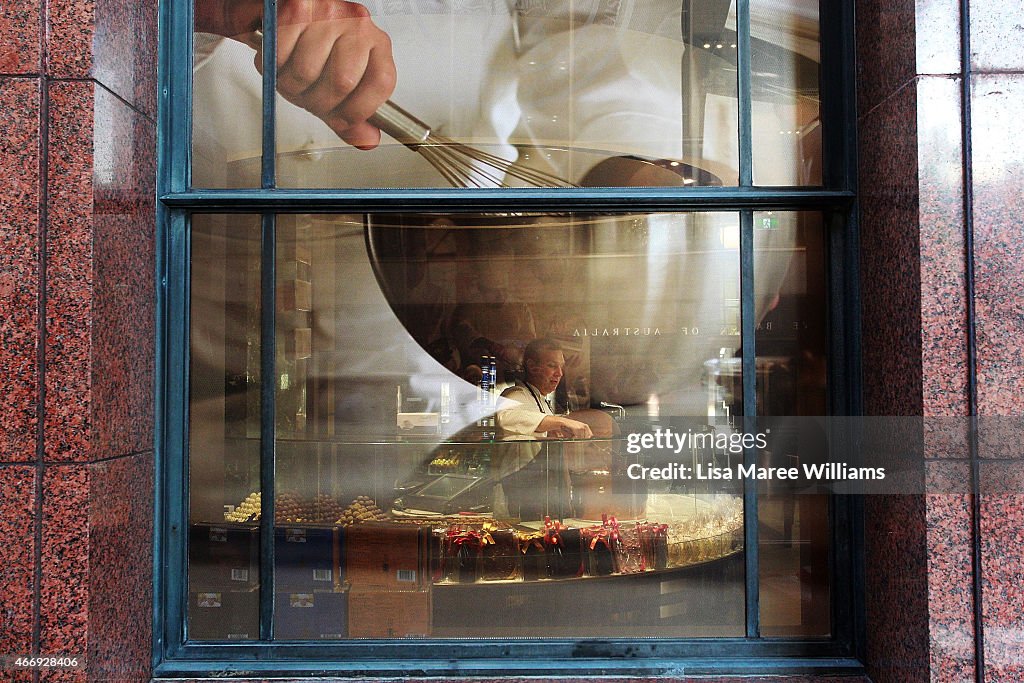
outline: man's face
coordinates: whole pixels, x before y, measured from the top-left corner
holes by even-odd
[[[554,350],[541,350],[537,358],[527,361],[527,381],[535,387],[545,395],[555,390],[562,378],[564,373],[565,360],[562,352]]]

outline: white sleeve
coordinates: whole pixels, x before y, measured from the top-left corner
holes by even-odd
[[[498,426],[504,431],[515,434],[531,436],[537,435],[538,429],[546,414],[530,407],[533,397],[526,388],[519,386],[513,386],[502,392],[498,410],[496,416]]]
[[[682,154],[683,125],[681,92],[683,44],[678,21],[680,6],[678,2],[624,0],[616,5],[614,16],[602,15],[600,10],[588,12],[579,9],[594,3],[558,3],[546,5],[547,11],[520,12],[519,99],[523,113],[516,141],[556,148],[548,159],[558,173],[576,182],[602,157],[582,152],[558,152],[559,148],[599,150],[604,158],[629,154],[657,158],[679,158]],[[664,20],[653,25],[649,17],[660,12]]]

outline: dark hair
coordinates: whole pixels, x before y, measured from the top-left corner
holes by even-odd
[[[561,345],[555,340],[548,338],[539,338],[530,342],[526,347],[523,354],[523,370],[526,371],[527,367],[527,362],[531,360],[538,361],[541,353],[547,351],[563,351]]]

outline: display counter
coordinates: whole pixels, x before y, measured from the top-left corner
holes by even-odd
[[[743,511],[741,494],[722,491],[686,490],[676,485],[645,486],[626,478],[621,438],[566,441],[535,439],[502,440],[491,430],[476,430],[442,441],[431,435],[400,434],[390,439],[278,442],[275,512],[275,582],[281,638],[474,637],[607,634],[609,624],[649,631],[652,621],[685,630],[694,611],[711,592],[727,597],[725,586],[742,580]],[[189,536],[191,637],[199,639],[252,639],[260,582],[260,492],[237,488],[218,519],[193,519]],[[545,469],[548,485],[535,491],[547,512],[542,519],[522,519],[501,513],[500,480],[493,475],[510,450],[527,450]],[[581,610],[595,620],[582,625],[575,615]],[[238,619],[210,616],[217,609]],[[246,468],[231,467],[243,480]]]

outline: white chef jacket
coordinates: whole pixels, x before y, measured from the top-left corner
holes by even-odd
[[[545,416],[554,415],[545,397],[531,384],[524,382],[518,382],[503,391],[501,397],[508,400],[496,414],[496,420],[499,427],[507,433],[528,436],[546,436],[546,432],[539,432],[539,426]]]

